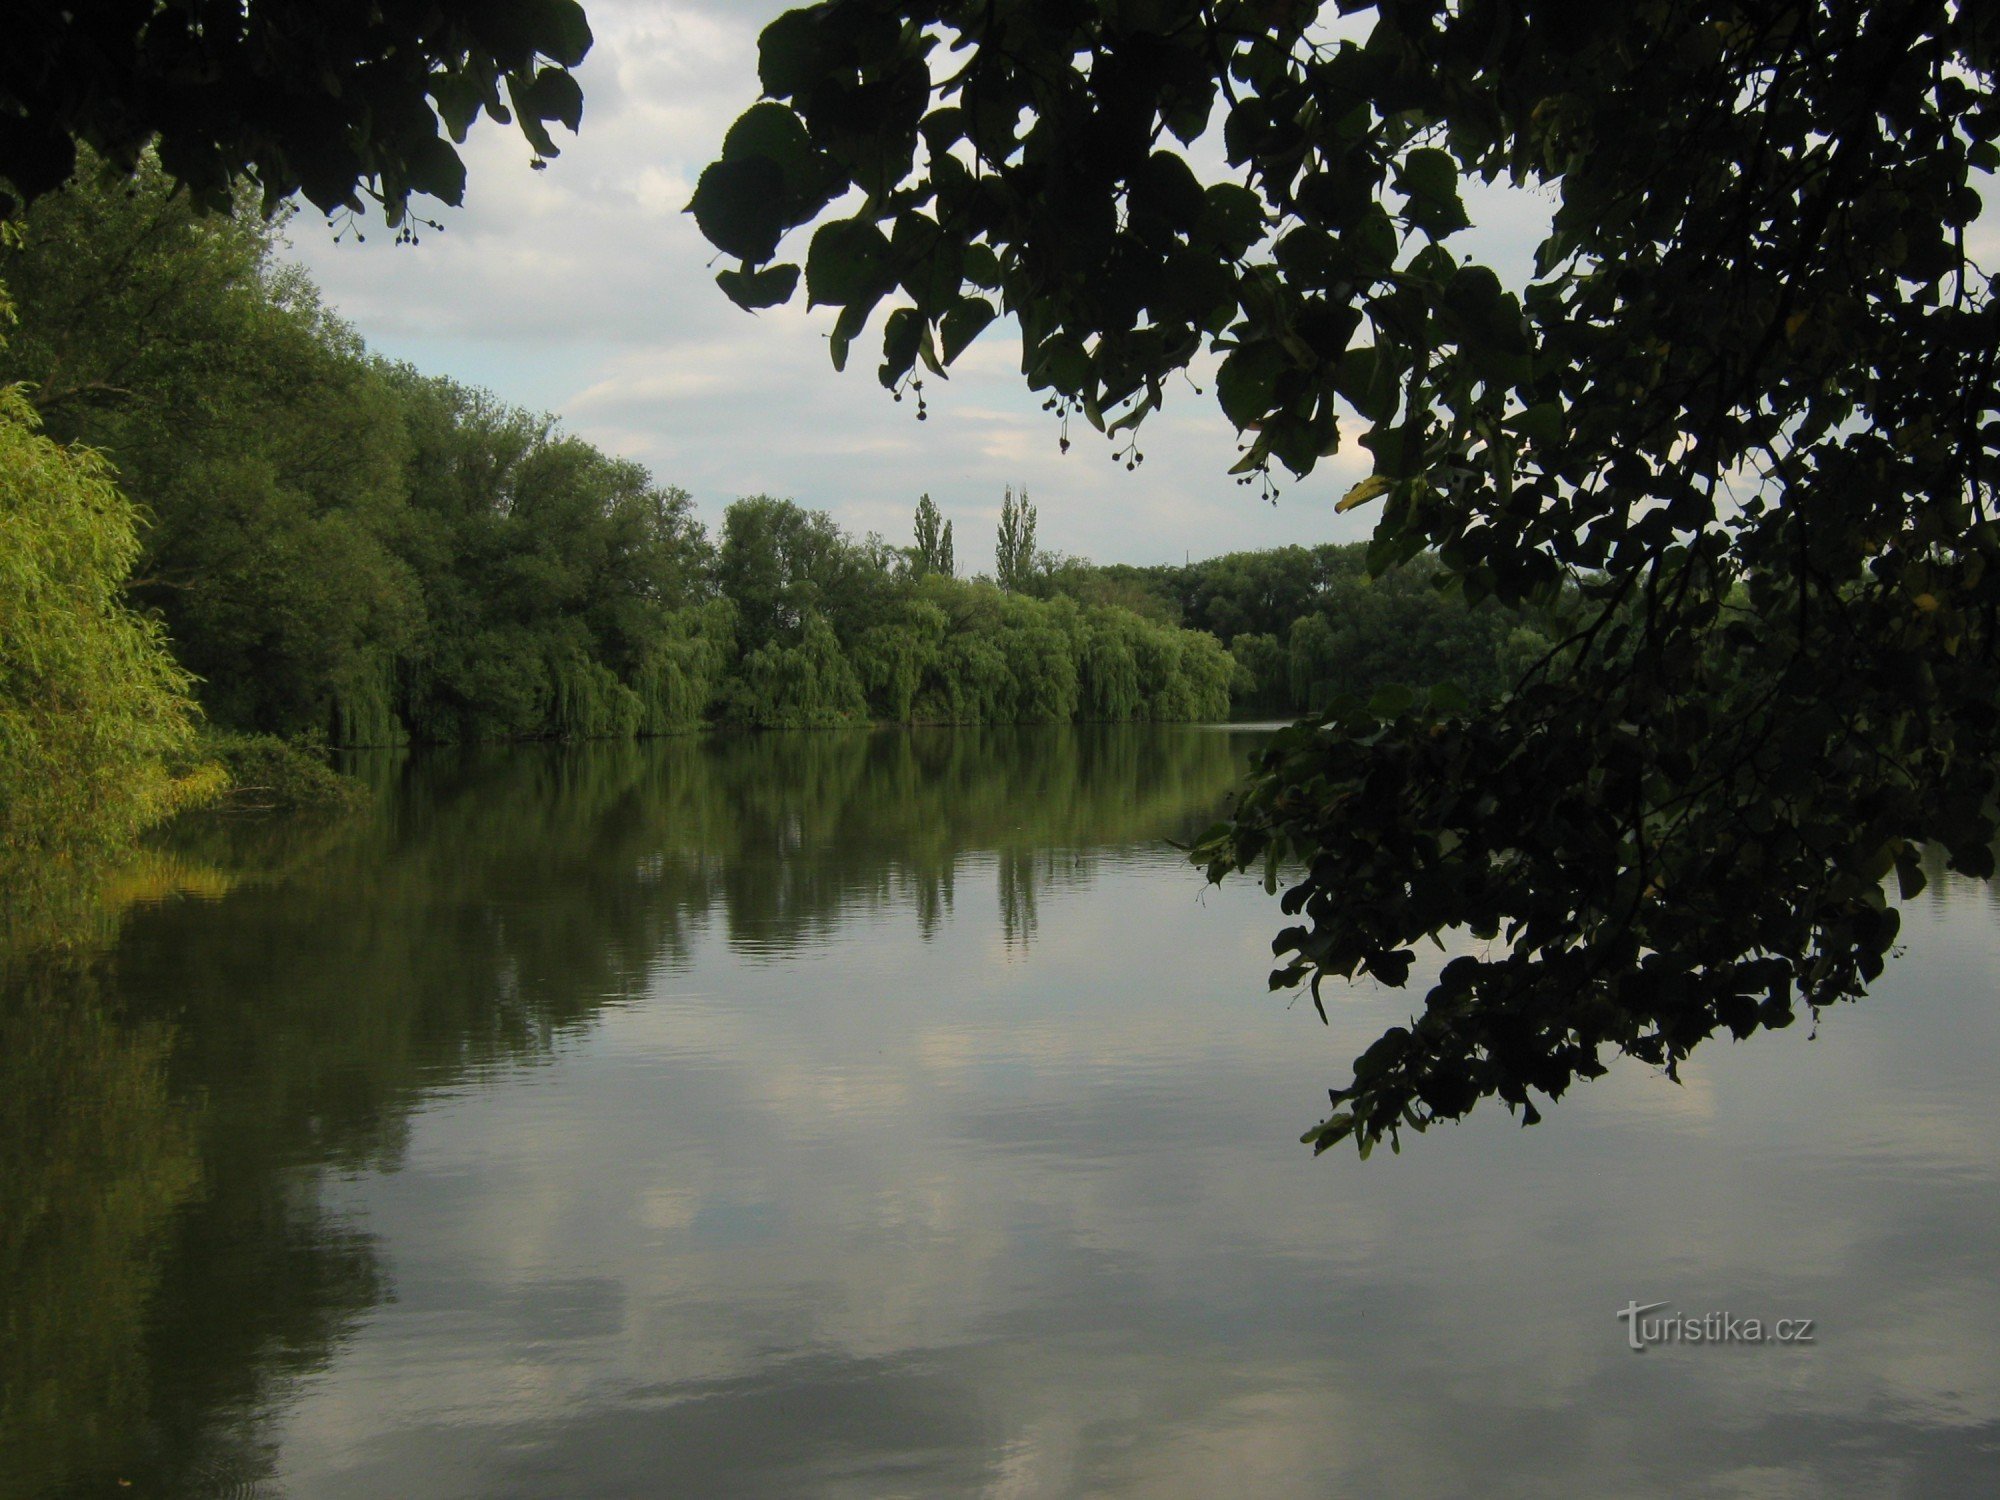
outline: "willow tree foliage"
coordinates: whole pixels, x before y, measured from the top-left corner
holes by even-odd
[[[122,586],[139,551],[136,514],[97,455],[57,444],[44,435],[22,390],[0,386],[0,896],[0,935],[17,921],[33,922],[65,872],[112,848],[190,800],[219,789],[219,775],[200,768],[193,753],[193,711],[187,676],[170,657],[157,624],[127,607]]]
[[[2000,162],[2000,9],[1953,0],[1383,0],[1326,7],[1305,0],[831,1],[783,15],[761,37],[762,101],[731,128],[691,207],[710,240],[742,261],[719,279],[747,307],[786,301],[802,274],[809,302],[833,307],[836,362],[885,303],[883,381],[943,368],[1000,312],[1018,319],[1028,384],[1125,441],[1197,355],[1220,356],[1215,397],[1241,434],[1240,475],[1304,474],[1356,436],[1374,471],[1342,504],[1378,503],[1377,564],[1434,549],[1460,591],[1564,611],[1560,644],[1493,705],[1463,712],[1447,700],[1342,704],[1273,744],[1235,816],[1202,847],[1211,873],[1262,863],[1300,921],[1278,936],[1278,985],[1362,976],[1404,984],[1423,940],[1455,930],[1482,940],[1438,974],[1414,1019],[1368,1048],[1310,1141],[1372,1143],[1499,1097],[1525,1118],[1619,1051],[1672,1069],[1705,1037],[1787,1024],[1798,1010],[1858,995],[1879,972],[1899,930],[1882,882],[1920,886],[1923,841],[1943,843],[1955,870],[1991,874],[2000,743],[2000,531],[1992,519],[2000,313],[1972,253],[1982,185]],[[1531,268],[1515,285],[1462,249],[1467,178],[1538,190],[1553,212]],[[1229,180],[1205,181],[1194,163],[1220,149]]]
[[[686,494],[561,432],[552,419],[514,410],[486,394],[379,363],[274,251],[277,227],[252,213],[200,215],[157,162],[126,177],[99,165],[24,210],[0,250],[0,270],[17,290],[21,319],[0,360],[0,379],[24,380],[52,436],[91,444],[117,466],[121,485],[152,517],[128,591],[139,606],[158,614],[212,721],[235,730],[322,735],[343,746],[539,735],[585,736],[693,728],[703,721],[719,673],[705,644],[709,551]]]
[[[953,579],[949,523],[920,509],[917,553],[849,537],[829,517],[788,500],[754,495],[731,505],[713,548],[684,492],[486,393],[373,360],[302,279],[274,262],[274,228],[254,217],[197,214],[152,163],[128,178],[99,168],[31,205],[12,229],[0,263],[22,288],[18,336],[0,355],[0,377],[26,380],[53,434],[99,448],[152,517],[127,591],[159,620],[216,725],[267,734],[320,734],[340,746],[685,732],[718,721],[766,727],[811,727],[876,720],[973,722],[1076,719],[1085,616],[1054,598],[999,606],[995,587]],[[1191,650],[1158,650],[1154,676],[1110,717],[1226,717],[1228,691],[1181,691]],[[1178,639],[1174,625],[1158,619],[1133,628]]]
[[[821,727],[860,722],[988,724],[1226,718],[1235,665],[1214,637],[1113,605],[1086,603],[1062,594],[1039,597],[923,567],[921,542],[907,553],[855,542],[826,516],[782,499],[755,495],[738,501],[726,511],[715,571],[716,589],[738,625],[740,655],[721,682],[714,712],[721,721],[765,727]],[[1109,695],[1089,691],[1098,640],[1125,640],[1132,663],[1129,692]]]
[[[19,327],[0,359],[0,378],[25,381],[51,436],[99,448],[117,468],[121,487],[152,516],[130,588],[136,604],[159,614],[213,721],[233,727],[287,733],[319,729],[349,743],[390,740],[391,659],[411,649],[423,614],[419,586],[406,561],[406,442],[400,404],[371,368],[357,337],[324,308],[310,284],[276,259],[277,226],[250,214],[199,214],[156,162],[127,177],[97,164],[63,190],[45,195],[18,219],[0,266],[19,303]]]

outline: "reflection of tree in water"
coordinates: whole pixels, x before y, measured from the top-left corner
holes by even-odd
[[[1927,900],[1933,909],[1941,910],[1951,903],[1951,891],[1978,886],[1988,909],[2000,914],[2000,873],[1982,880],[1950,871],[1945,849],[1937,844],[1928,844],[1923,851],[1919,862],[1927,883],[1921,899]],[[1893,881],[1888,888],[1895,891]]]
[[[1036,855],[1020,851],[1008,851],[1001,855],[998,867],[1000,917],[1004,943],[1010,950],[1017,945],[1024,950],[1030,946],[1038,923],[1036,900]]]
[[[954,869],[948,868],[926,874],[912,873],[909,886],[910,898],[916,914],[920,936],[927,942],[931,941],[941,929],[944,917],[951,914],[954,894]]]
[[[822,941],[856,913],[913,905],[922,935],[934,935],[949,909],[961,860],[990,853],[998,860],[1002,924],[1009,940],[1031,931],[1034,890],[1088,879],[1102,852],[1184,835],[1214,811],[1240,768],[1243,750],[1228,734],[1107,726],[939,731],[872,735],[742,736],[701,745],[706,766],[686,768],[723,807],[719,815],[663,826],[663,835],[686,849],[685,828],[697,826],[706,852],[721,835],[725,910],[732,942],[752,952],[786,951]]]
[[[1242,764],[1243,747],[1222,733],[1125,728],[770,735],[381,757],[360,766],[381,792],[378,811],[341,823],[211,820],[185,827],[123,899],[137,902],[98,958],[0,978],[0,1304],[8,1310],[0,1343],[0,1496],[112,1485],[163,1495],[225,1492],[270,1472],[266,1417],[386,1289],[376,1245],[321,1202],[324,1174],[394,1165],[422,1100],[480,1073],[544,1062],[660,966],[683,966],[706,929],[749,955],[809,949],[858,916],[908,907],[927,938],[949,918],[963,861],[996,863],[1002,932],[1009,944],[1032,937],[1040,891],[1089,878],[1101,851],[1184,836],[1212,815]]]
[[[0,1456],[0,1495],[43,1494],[139,1426],[146,1410],[149,1382],[136,1331],[158,1296],[162,1231],[168,1219],[201,1185],[192,1107],[171,1100],[165,1074],[171,1031],[156,1024],[121,1026],[111,1018],[88,966],[63,962],[0,971]]]

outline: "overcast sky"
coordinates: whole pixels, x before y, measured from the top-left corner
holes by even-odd
[[[470,179],[464,207],[433,212],[446,229],[398,247],[386,231],[341,240],[309,213],[291,226],[293,253],[377,352],[491,390],[510,403],[559,415],[568,429],[690,491],[711,526],[735,496],[771,492],[832,513],[848,529],[907,543],[916,497],[927,491],[955,525],[961,570],[991,570],[991,536],[1006,485],[1025,486],[1038,507],[1040,545],[1106,562],[1159,562],[1244,548],[1364,538],[1372,515],[1333,516],[1332,503],[1366,471],[1367,452],[1352,445],[1269,505],[1227,476],[1237,445],[1210,392],[1178,380],[1141,433],[1145,464],[1129,473],[1080,421],[1069,454],[1059,453],[1057,424],[1023,383],[1012,325],[996,325],[959,359],[948,384],[928,381],[929,420],[917,423],[912,400],[897,405],[875,380],[880,314],[841,375],[826,352],[832,311],[792,305],[752,316],[732,306],[713,283],[712,251],[682,209],[729,123],[757,97],[756,36],[784,0],[586,0],[597,43],[579,73],[586,100],[582,130],[542,172],[516,130],[483,121],[464,148]],[[1489,203],[1475,218],[1513,221],[1513,244],[1529,244],[1533,204]]]

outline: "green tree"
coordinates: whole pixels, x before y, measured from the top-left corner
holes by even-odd
[[[953,574],[949,523],[943,521],[936,505],[927,493],[920,496],[915,519],[915,548],[912,558],[914,571],[920,576],[934,572],[947,578]]]
[[[219,773],[197,764],[193,753],[194,711],[187,676],[170,658],[157,623],[129,609],[122,588],[139,550],[136,514],[96,454],[59,445],[43,435],[22,390],[0,386],[0,893],[0,941],[18,926],[32,932],[64,898],[64,883],[78,868],[181,806],[219,789]]]
[[[864,610],[856,608],[864,595],[878,593],[886,580],[879,569],[871,568],[859,549],[825,513],[806,510],[790,500],[760,495],[737,500],[726,511],[717,564],[717,581],[723,593],[737,605],[745,651],[753,651],[773,641],[796,645],[808,615],[837,616],[857,624]]]
[[[131,178],[97,167],[29,209],[0,260],[21,304],[18,336],[0,358],[5,376],[27,381],[52,436],[98,447],[117,465],[122,486],[153,518],[131,588],[136,602],[159,613],[212,718],[235,729],[341,732],[342,724],[386,729],[385,677],[392,657],[408,648],[421,626],[420,586],[404,560],[405,437],[394,398],[366,363],[358,337],[323,308],[310,284],[275,260],[276,224],[197,213],[163,171],[149,161]]]
[[[1019,591],[1027,587],[1034,577],[1037,556],[1035,545],[1036,513],[1024,486],[1017,501],[1013,488],[1009,486],[1005,489],[996,542],[996,579],[1004,590]]]
[[[1239,713],[1260,714],[1278,714],[1294,709],[1296,698],[1289,690],[1289,654],[1275,635],[1245,632],[1236,636],[1228,648],[1243,675],[1232,688],[1232,705]]]
[[[699,723],[736,636],[733,616],[706,608],[711,551],[685,491],[658,485],[644,468],[561,434],[553,420],[508,407],[486,393],[398,368],[381,374],[397,396],[409,442],[407,556],[423,588],[427,629],[398,668],[401,708],[413,733],[425,740],[459,740],[548,735],[591,737],[691,728]]]
[[[1202,845],[1209,870],[1291,870],[1277,982],[1407,978],[1420,940],[1458,930],[1485,944],[1446,966],[1415,1019],[1366,1051],[1311,1141],[1373,1143],[1498,1096],[1525,1119],[1618,1051],[1673,1069],[1705,1036],[1745,1034],[1864,991],[1898,932],[1881,881],[1921,886],[1923,840],[1944,843],[1954,869],[1990,874],[2000,783],[2000,535],[1992,518],[1999,307],[1965,233],[2000,157],[2000,10],[1939,0],[1671,0],[1617,7],[1558,0],[1381,0],[1337,35],[1314,3],[1187,0],[1046,6],[835,0],[774,21],[759,47],[764,92],[699,181],[691,208],[711,242],[743,260],[721,282],[745,306],[785,301],[799,276],[777,257],[787,231],[814,224],[804,264],[808,300],[833,307],[836,363],[891,292],[881,379],[897,387],[920,361],[940,370],[999,312],[1019,320],[1028,383],[1122,440],[1161,402],[1166,377],[1213,350],[1219,405],[1241,434],[1240,476],[1305,475],[1354,427],[1375,471],[1340,504],[1382,504],[1370,557],[1377,569],[1432,548],[1464,595],[1559,610],[1558,640],[1506,697],[1468,712],[1443,699],[1344,703],[1273,743],[1231,825]],[[1554,211],[1523,286],[1447,245],[1467,224],[1464,177],[1541,189]],[[1233,181],[1204,182],[1183,150],[1218,126]]]

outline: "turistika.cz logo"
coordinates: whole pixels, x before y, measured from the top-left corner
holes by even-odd
[[[1697,1316],[1666,1312],[1656,1317],[1646,1316],[1670,1305],[1664,1300],[1646,1304],[1631,1302],[1616,1312],[1617,1319],[1625,1323],[1628,1348],[1643,1353],[1649,1346],[1672,1344],[1811,1344],[1816,1342],[1815,1318],[1783,1318],[1770,1321],[1719,1311]]]

